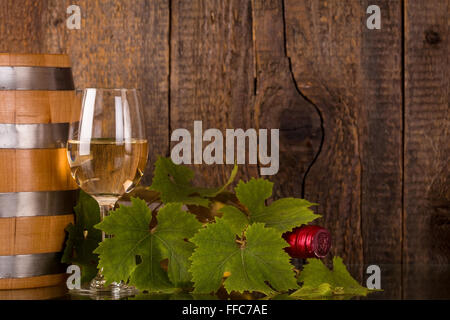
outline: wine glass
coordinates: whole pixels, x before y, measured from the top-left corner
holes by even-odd
[[[115,205],[120,196],[132,190],[139,182],[146,166],[148,151],[143,113],[137,89],[110,89],[88,88],[83,90],[77,90],[77,103],[72,114],[67,145],[67,155],[72,175],[79,187],[94,198],[98,202],[102,220]],[[93,293],[121,295],[133,290],[122,282],[105,286],[105,282],[100,269],[98,275],[91,281],[89,291]],[[102,242],[105,238],[105,233],[102,231]]]

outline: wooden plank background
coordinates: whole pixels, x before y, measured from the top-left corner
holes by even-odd
[[[302,196],[321,205],[317,209],[323,216],[321,223],[330,229],[334,237],[333,254],[341,255],[360,281],[365,281],[365,268],[372,263],[382,267],[383,298],[405,298],[450,297],[450,260],[449,117],[448,28],[449,0],[226,0],[142,0],[126,1],[76,0],[13,0],[0,2],[0,52],[66,53],[71,56],[76,87],[136,87],[141,88],[151,154],[144,183],[151,183],[150,173],[157,155],[170,155],[170,132],[181,127],[192,130],[194,120],[203,120],[203,128],[280,128],[280,172],[274,177],[276,196]],[[223,182],[231,170],[230,166],[203,166],[195,168],[202,183],[213,185]],[[367,7],[373,3],[381,6],[382,30],[369,30],[365,27]],[[82,12],[81,30],[67,30],[66,25],[66,8],[72,4],[80,5]],[[258,166],[241,168],[240,177],[258,176]]]

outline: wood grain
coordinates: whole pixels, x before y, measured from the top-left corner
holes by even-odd
[[[74,219],[73,215],[62,215],[58,216],[21,217],[17,218],[4,218],[0,219],[1,240],[0,243],[0,255],[17,255],[43,253],[56,252],[62,251],[66,234],[65,229],[69,223],[73,223]]]
[[[71,176],[66,156],[66,149],[0,149],[0,192],[27,192],[77,189],[77,186]],[[29,217],[7,218],[0,218],[0,256],[46,253],[62,251],[65,238],[65,228],[75,218],[71,215]],[[76,110],[74,91],[0,91],[0,123],[46,123],[69,122],[72,115],[72,111]],[[70,67],[69,57],[65,55],[11,54],[0,54],[0,65],[19,66],[64,67]],[[59,274],[29,278],[11,279],[0,279],[0,289],[14,289],[52,286],[61,283],[67,275]]]
[[[64,283],[68,275],[66,274],[54,274],[52,275],[47,275],[35,277],[21,278],[4,278],[0,279],[0,290],[21,289],[34,288],[43,287],[47,287],[60,285]]]
[[[300,2],[287,0],[285,4],[287,47],[287,53],[291,57],[293,73],[299,88],[318,108],[322,116],[325,135],[321,152],[305,180],[305,198],[320,204],[318,210],[323,216],[324,223],[333,233],[333,254],[341,255],[348,264],[353,266],[360,279],[364,278],[364,267],[368,264],[398,264],[401,259],[401,217],[402,173],[401,156],[402,141],[401,130],[402,120],[401,75],[401,10],[399,2],[379,1],[383,16],[383,30],[368,31],[363,23],[366,9],[369,4],[365,1],[304,1]],[[395,268],[382,274],[388,277],[383,284],[389,297],[400,297],[400,272]]]
[[[303,96],[299,89],[291,71],[290,61],[286,51],[284,32],[284,14],[283,1],[269,1],[253,0],[253,22],[257,88],[254,108],[255,116],[255,124],[257,128],[280,129],[280,171],[269,179],[275,182],[274,191],[275,199],[286,195],[300,197],[304,194],[303,185],[303,180],[309,168],[319,151],[323,136],[320,116],[315,106]]]
[[[67,287],[64,285],[57,285],[59,286],[54,286],[39,288],[22,289],[10,290],[0,290],[0,300],[46,300],[51,299],[60,298],[66,295],[68,291]]]
[[[152,165],[158,154],[170,155],[169,133],[178,128],[186,128],[192,132],[193,120],[203,120],[203,129],[217,128],[223,132],[227,128],[280,128],[280,172],[273,178],[276,196],[302,196],[321,205],[316,210],[324,216],[319,222],[329,228],[333,235],[333,254],[341,255],[362,282],[365,278],[365,266],[379,263],[382,267],[383,298],[449,297],[449,231],[448,57],[448,24],[449,0],[422,1],[408,0],[401,1],[335,0],[259,0],[229,1],[207,0],[184,1],[150,0],[78,1],[83,17],[81,30],[68,30],[65,25],[66,9],[72,3],[67,0],[18,0],[0,2],[0,52],[68,53],[73,64],[75,82],[78,87],[141,87],[151,156],[144,181],[150,183]],[[224,182],[231,168],[225,165],[209,166],[196,167],[198,183],[214,185]],[[375,3],[381,7],[382,30],[368,30],[365,26],[367,6]],[[9,160],[0,166],[0,181],[15,180],[15,166]],[[258,166],[244,166],[240,178],[260,175]],[[58,117],[46,115],[38,120],[53,122]],[[33,121],[24,115],[15,121]],[[0,102],[12,97],[0,94]],[[35,97],[44,102],[45,97]]]
[[[46,0],[43,5],[45,9],[40,16],[41,28],[40,48],[43,52],[66,53],[71,57],[74,79],[76,87],[139,88],[146,120],[147,137],[150,145],[150,157],[143,182],[148,184],[157,155],[168,155],[169,107],[169,81],[169,2],[162,0],[115,1],[87,0],[77,1],[76,5],[80,6],[82,17],[81,30],[67,30],[65,21],[67,17],[66,8],[73,3],[67,0]]]
[[[75,102],[75,91],[65,91],[5,90],[0,90],[0,123],[16,123],[20,124],[31,123],[54,123],[69,122],[71,119],[72,111],[78,107]],[[63,67],[70,68],[70,57],[64,54],[24,54],[0,53],[0,66],[19,66],[42,67]]]
[[[0,91],[0,123],[14,123],[21,124],[44,123],[63,123],[71,121],[72,112],[78,107],[75,102],[75,95],[74,91]]]
[[[386,0],[376,2],[383,13],[381,30],[371,30],[363,28],[362,40],[361,61],[362,80],[360,92],[361,98],[361,107],[366,121],[360,132],[360,143],[362,148],[361,197],[361,224],[363,239],[364,271],[370,265],[375,264],[381,267],[384,293],[382,298],[397,299],[401,298],[402,275],[399,266],[402,261],[402,194],[403,183],[402,142],[403,118],[402,102],[402,7],[400,1],[394,2]],[[362,1],[362,9],[369,7],[372,1]]]
[[[221,1],[215,0],[203,1],[196,0],[192,1],[173,1],[171,9],[171,29],[170,124],[170,129],[185,128],[193,134],[194,120],[201,120],[204,131],[210,128],[217,128],[225,135],[225,128],[242,129],[255,128],[253,101],[254,84],[253,77],[253,59],[251,5],[251,1]],[[232,168],[231,165],[203,165],[195,168],[198,183],[215,186],[225,182]],[[256,165],[242,166],[239,177],[254,176],[258,174]]]
[[[0,192],[20,192],[43,191],[70,190],[77,189],[77,186],[70,173],[70,169],[67,161],[66,148],[58,149],[0,149],[0,162],[3,166],[0,166]]]
[[[15,237],[10,236],[15,234],[15,229],[16,219],[2,218],[0,220],[0,237],[1,251],[4,252],[10,252],[12,251],[14,247]]]
[[[359,118],[358,97],[352,92],[359,82],[360,45],[361,37],[360,28],[353,28],[362,15],[359,4],[351,3],[349,8],[343,3],[338,1],[328,2],[307,1],[303,2],[285,1],[287,52],[291,58],[293,73],[300,89],[321,111],[325,133],[321,152],[305,180],[305,197],[311,201],[320,203],[319,211],[323,216],[324,224],[331,230],[333,237],[333,253],[342,255],[346,263],[359,264],[363,261],[363,242],[361,230],[361,160],[358,127],[355,121]],[[361,268],[357,271],[361,276]],[[342,21],[350,22],[343,25]]]
[[[0,66],[24,66],[47,67],[51,67],[70,68],[71,66],[70,58],[64,54],[30,54],[21,53],[23,54],[11,53],[0,53]]]
[[[44,11],[44,7],[45,1],[23,0],[15,1],[0,1],[0,32],[1,36],[0,47],[0,52],[8,53],[43,53],[41,40],[43,36],[41,29],[41,17]]]
[[[450,119],[449,96],[449,47],[448,18],[450,11],[450,2],[446,0],[430,1],[406,1],[405,6],[405,131],[404,224],[405,233],[404,242],[404,297],[412,299],[427,297],[431,298],[450,297],[450,270],[448,266],[450,262],[450,171],[449,165],[450,151],[449,138]]]

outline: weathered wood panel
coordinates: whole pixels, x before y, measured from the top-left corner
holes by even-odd
[[[283,1],[269,1],[253,0],[253,30],[256,66],[256,76],[257,86],[254,109],[256,128],[280,129],[279,171],[276,175],[269,177],[274,183],[274,197],[299,196],[304,195],[303,182],[306,174],[319,151],[322,142],[323,134],[320,115],[315,106],[302,95],[292,74],[290,61],[286,51],[285,27]]]
[[[361,133],[360,142],[362,147],[361,198],[361,224],[363,239],[364,271],[368,265],[374,264],[379,265],[382,271],[382,278],[383,298],[397,299],[401,298],[401,270],[400,266],[402,261],[402,196],[403,180],[402,146],[403,114],[402,105],[403,101],[402,90],[402,2],[385,0],[376,2],[380,7],[382,14],[382,25],[380,30],[368,30],[363,22],[362,31],[361,56],[362,85],[360,88],[361,104],[367,122],[364,126]],[[362,6],[362,12],[374,2],[366,0],[360,2]],[[364,22],[369,15],[365,14]]]
[[[0,32],[1,36],[0,47],[0,52],[29,53],[41,53],[41,45],[42,33],[40,32],[41,28],[41,23],[40,18],[44,11],[43,7],[44,1],[22,0],[15,1],[0,1]]]
[[[169,5],[167,1],[89,1],[85,0],[77,2],[82,11],[82,25],[80,30],[68,30],[65,23],[67,15],[66,8],[73,3],[69,1],[47,0],[45,14],[41,17],[43,28],[44,38],[42,49],[49,52],[67,52],[72,59],[75,84],[79,87],[133,87],[141,89],[141,97],[145,112],[150,151],[150,158],[148,163],[144,182],[149,182],[153,165],[157,155],[168,155],[168,112],[169,36]]]
[[[342,254],[347,263],[358,264],[363,260],[362,236],[360,227],[361,209],[360,199],[361,177],[360,145],[358,139],[359,134],[355,121],[360,118],[357,97],[353,92],[358,83],[360,57],[359,53],[361,40],[360,29],[354,27],[363,14],[358,11],[359,5],[344,8],[344,4],[334,1],[332,6],[329,2],[305,1],[285,1],[287,48],[287,54],[291,57],[293,73],[300,89],[321,111],[325,133],[321,152],[306,178],[305,185],[305,197],[320,204],[319,211],[323,216],[324,223],[333,231],[333,253]],[[342,21],[352,22],[342,25]]]
[[[170,133],[176,128],[186,128],[193,132],[193,120],[203,120],[203,129],[216,128],[225,133],[225,128],[280,128],[280,172],[274,177],[276,196],[301,196],[319,203],[318,212],[324,216],[321,222],[332,231],[334,238],[333,254],[341,255],[362,281],[366,264],[381,264],[383,298],[448,296],[450,244],[448,216],[449,201],[448,86],[448,0],[380,0],[373,3],[367,0],[301,0],[232,0],[228,1],[208,0],[182,1],[156,0],[77,1],[83,16],[81,30],[67,30],[66,24],[68,0],[18,0],[0,2],[0,52],[68,53],[71,57],[76,85],[80,87],[141,87],[146,116],[151,158],[144,182],[148,184],[156,154],[169,155]],[[225,180],[232,166],[196,166],[198,182],[216,185]],[[365,26],[367,8],[371,3],[381,6],[382,30],[368,30]],[[259,175],[259,167],[249,165],[241,169],[241,179]]]
[[[320,204],[319,211],[324,217],[325,225],[332,230],[334,241],[333,253],[344,256],[346,262],[355,266],[362,278],[366,263],[383,265],[383,287],[386,291],[386,297],[400,297],[400,269],[388,267],[401,262],[402,132],[401,57],[401,3],[392,1],[377,1],[383,13],[383,25],[381,30],[368,30],[365,25],[366,10],[369,1],[286,1],[285,5],[288,55],[291,57],[294,75],[300,89],[318,108],[322,115],[325,134],[321,153],[308,174],[305,183],[305,197]]]
[[[144,182],[149,183],[153,164],[157,155],[168,155],[169,106],[168,102],[169,48],[169,1],[85,1],[77,1],[82,11],[82,24],[80,30],[69,30],[66,26],[66,8],[73,3],[65,0],[23,1],[1,1],[0,26],[2,40],[0,44],[0,52],[67,53],[71,57],[76,87],[135,87],[140,89],[146,117],[147,130],[150,146],[150,157]]]
[[[449,131],[450,123],[449,92],[449,54],[448,21],[450,6],[449,0],[438,0],[434,1],[406,1],[405,7],[405,147],[404,226],[405,230],[404,245],[404,298],[450,297],[450,187],[449,160],[450,156]]]
[[[185,128],[190,131],[193,139],[194,120],[202,120],[203,131],[211,128],[219,129],[225,137],[225,129],[240,128],[255,128],[253,104],[254,83],[253,78],[252,14],[250,1],[221,1],[217,0],[203,1],[173,1],[171,9],[171,59],[170,82],[170,127],[172,131],[178,128]],[[227,180],[232,165],[202,165],[195,166],[198,183],[210,185],[217,185]],[[257,176],[257,166],[249,166],[241,170],[240,177]],[[191,157],[194,164],[193,149]],[[204,147],[210,142],[204,142]],[[172,141],[172,146],[177,143]]]

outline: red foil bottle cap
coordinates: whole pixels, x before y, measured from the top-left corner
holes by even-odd
[[[296,228],[291,232],[285,233],[282,237],[291,245],[285,249],[292,258],[298,258],[303,259],[316,257],[321,258],[325,257],[329,252],[331,245],[331,236],[328,230],[320,226],[309,225]]]

